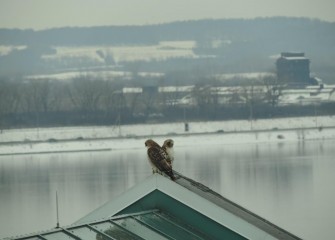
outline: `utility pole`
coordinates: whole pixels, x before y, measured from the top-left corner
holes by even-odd
[[[57,221],[56,228],[60,228],[59,220],[59,216],[58,201],[58,194],[56,190],[56,207]]]

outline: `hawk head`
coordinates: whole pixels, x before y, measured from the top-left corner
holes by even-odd
[[[149,139],[145,141],[145,145],[147,148],[154,147],[155,145],[155,147],[159,146],[156,142],[151,139]]]
[[[163,146],[167,146],[168,148],[172,148],[174,144],[174,141],[171,139],[167,139],[166,141],[165,139]]]

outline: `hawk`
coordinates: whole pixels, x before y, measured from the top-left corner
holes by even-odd
[[[157,143],[151,139],[147,139],[149,140],[146,140],[145,145],[147,148],[147,153],[149,162],[151,165],[154,173],[156,172],[160,173],[162,172],[169,176],[172,180],[175,180],[175,177],[173,173],[171,165],[167,162],[168,156],[164,150]]]
[[[173,147],[174,145],[174,141],[172,139],[168,139],[166,140],[165,140],[162,146],[163,149],[168,156],[167,162],[169,163],[171,167],[172,167],[174,159],[174,151]]]

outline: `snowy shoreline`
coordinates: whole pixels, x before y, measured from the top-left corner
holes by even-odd
[[[184,123],[148,124],[115,126],[69,127],[55,128],[23,129],[3,130],[0,134],[0,155],[25,154],[89,151],[106,151],[126,149],[139,149],[143,148],[145,139],[152,138],[161,143],[167,138],[173,138],[176,143],[176,148],[188,146],[222,144],[220,145],[251,143],[263,143],[296,141],[319,140],[335,139],[335,117],[321,117],[290,118],[250,121],[241,120],[237,121],[195,122],[189,122],[189,131],[185,132]]]

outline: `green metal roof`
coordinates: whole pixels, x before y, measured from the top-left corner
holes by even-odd
[[[208,239],[262,239],[266,240],[273,239],[301,239],[297,237],[223,197],[202,184],[175,172],[178,180],[174,181],[157,174],[151,176],[144,181],[136,185],[118,197],[90,213],[70,226],[24,237],[12,238],[13,239],[93,239],[101,240],[110,239]]]

